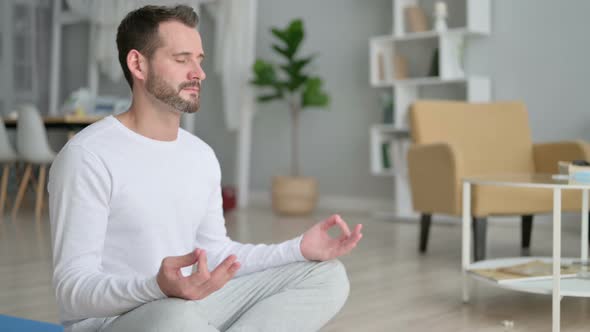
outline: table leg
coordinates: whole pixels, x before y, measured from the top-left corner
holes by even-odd
[[[561,188],[554,188],[553,193],[553,281],[552,304],[552,332],[559,332],[560,330],[560,269],[561,245]]]
[[[471,261],[470,255],[471,219],[471,184],[468,182],[463,182],[462,212],[462,282],[463,302],[469,302],[469,296],[468,281],[467,270]]]
[[[588,259],[588,220],[589,214],[588,216],[589,207],[588,198],[589,200],[588,193],[588,189],[583,189],[582,192],[583,193],[582,198],[582,210],[581,215],[582,213],[581,240],[581,260],[585,263]]]

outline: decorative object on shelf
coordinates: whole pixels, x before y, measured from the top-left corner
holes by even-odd
[[[405,79],[408,78],[408,66],[406,58],[399,54],[395,54],[393,58],[394,79],[399,80]]]
[[[429,30],[427,19],[425,14],[423,10],[419,6],[411,5],[404,8],[405,13],[405,17],[407,21],[407,26],[406,28],[408,32],[423,32]]]
[[[448,30],[448,28],[446,20],[448,16],[447,6],[445,2],[441,1],[437,1],[435,4],[434,18],[435,16],[434,30],[438,32],[443,32]]]
[[[315,178],[300,176],[299,157],[299,119],[303,109],[325,107],[329,104],[329,97],[322,87],[322,79],[307,72],[307,65],[313,60],[314,56],[300,57],[296,54],[305,36],[302,19],[294,19],[285,29],[273,28],[270,30],[277,40],[271,47],[285,60],[279,67],[281,71],[277,73],[274,65],[258,58],[253,66],[254,78],[250,83],[262,89],[271,91],[257,97],[258,102],[268,102],[274,100],[281,100],[286,102],[292,118],[291,135],[291,167],[290,176],[274,176],[272,183],[272,205],[275,213],[289,215],[305,215],[311,213],[315,208],[317,200],[317,182]]]
[[[382,162],[382,166],[384,170],[389,170],[391,167],[391,160],[390,156],[391,142],[383,142],[381,146]]]
[[[394,122],[394,112],[393,97],[391,92],[385,92],[381,94],[381,104],[383,115],[383,121],[382,119],[383,124],[393,124]]]
[[[377,65],[378,69],[377,70],[378,74],[378,78],[380,82],[384,81],[385,79],[385,61],[383,52],[378,52],[377,57]]]
[[[435,48],[433,53],[429,70],[428,75],[430,77],[437,77],[440,75],[439,64],[439,55],[440,51],[438,47],[436,48]]]

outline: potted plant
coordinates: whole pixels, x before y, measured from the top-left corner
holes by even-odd
[[[305,35],[302,19],[295,19],[289,23],[285,29],[274,28],[270,29],[277,41],[271,46],[281,58],[282,62],[276,66],[278,70],[274,69],[276,65],[258,58],[253,66],[254,78],[250,83],[265,91],[256,99],[260,102],[270,102],[274,100],[280,100],[285,102],[291,115],[291,164],[289,176],[274,176],[272,182],[272,201],[273,209],[276,213],[291,215],[302,215],[312,213],[317,201],[317,182],[315,178],[302,176],[300,172],[299,157],[299,120],[302,111],[309,108],[326,107],[329,102],[329,97],[322,89],[322,79],[309,73],[308,66],[315,56],[301,56],[297,54]]]

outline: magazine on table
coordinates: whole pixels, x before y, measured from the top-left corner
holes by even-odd
[[[498,282],[499,283],[506,283],[524,280],[540,280],[552,278],[553,272],[553,263],[540,260],[533,260],[528,262],[514,265],[495,268],[483,269],[472,269],[469,271],[478,275]],[[580,270],[580,266],[566,264],[562,264],[560,274],[561,278],[575,277]]]

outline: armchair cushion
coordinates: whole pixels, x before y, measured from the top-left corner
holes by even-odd
[[[553,174],[558,173],[558,161],[588,160],[590,157],[588,144],[582,141],[567,141],[564,142],[540,143],[534,144],[534,154],[535,168],[537,173],[546,173]]]
[[[456,199],[460,184],[459,174],[462,172],[462,166],[459,161],[460,158],[456,150],[450,145],[446,143],[432,143],[412,146],[408,153],[408,170],[410,174],[410,178],[412,190],[412,200],[414,209],[421,211],[426,211],[453,214],[460,203]]]
[[[445,142],[456,148],[462,154],[465,174],[462,176],[505,173],[534,173],[533,148],[526,109],[522,102],[502,102],[486,104],[478,104],[448,101],[420,101],[413,104],[410,115],[412,137],[415,144],[425,144]]]

